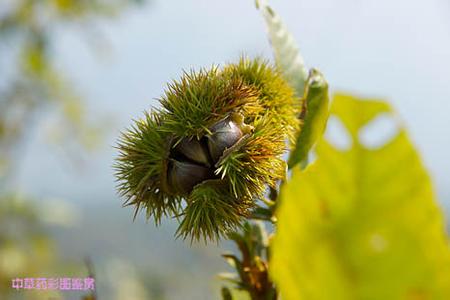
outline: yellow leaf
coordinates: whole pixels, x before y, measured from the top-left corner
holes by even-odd
[[[339,95],[334,98],[331,114],[340,119],[352,140],[352,148],[340,151],[323,138],[317,146],[317,161],[302,171],[298,167],[293,170],[292,179],[281,188],[277,233],[272,245],[271,273],[281,292],[283,299],[289,300],[342,299],[369,300],[374,299],[450,299],[450,253],[441,211],[435,202],[430,179],[404,129],[398,124],[398,133],[384,145],[374,148],[366,147],[360,138],[362,130],[380,115],[394,116],[389,105],[381,101],[362,101],[349,96]]]

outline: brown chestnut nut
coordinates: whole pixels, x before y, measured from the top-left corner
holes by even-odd
[[[207,151],[207,146],[202,143],[198,140],[194,138],[183,138],[175,147],[173,152],[175,156],[179,156],[183,157],[192,162],[210,167],[209,156]]]
[[[243,135],[241,130],[236,123],[228,118],[223,120],[222,120],[215,124],[210,128],[211,134],[207,135],[208,141],[208,146],[209,152],[214,163],[218,161],[223,154],[226,149],[234,145]]]
[[[169,163],[168,173],[167,175],[169,184],[173,190],[177,192],[182,194],[186,194],[190,193],[195,186],[205,180],[212,178],[213,175],[210,169],[204,166],[203,166],[189,162],[178,161],[170,158]]]

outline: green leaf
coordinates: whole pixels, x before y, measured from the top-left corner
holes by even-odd
[[[238,270],[241,270],[242,268],[242,264],[238,258],[234,255],[230,254],[222,254],[222,256],[230,266]]]
[[[256,207],[252,212],[250,216],[250,218],[258,220],[269,221],[271,221],[272,215],[272,210],[264,207]]]
[[[260,10],[263,16],[267,26],[268,34],[274,53],[275,60],[278,67],[281,71],[284,78],[295,90],[297,97],[302,97],[304,92],[305,84],[308,74],[307,69],[305,68],[303,59],[293,37],[282,22],[280,17],[268,6],[266,0],[257,0],[256,5]]]
[[[290,169],[298,163],[304,163],[308,157],[308,153],[325,129],[329,113],[329,105],[328,84],[321,73],[315,69],[311,69],[305,92],[304,113],[303,119],[304,121],[301,132],[298,136],[294,150],[291,152],[288,163]]]
[[[228,272],[222,272],[218,274],[218,278],[220,279],[236,285],[239,286],[241,285],[241,282],[239,277],[237,274]]]
[[[233,299],[231,291],[226,287],[222,287],[221,291],[221,295],[223,300],[231,300]]]
[[[281,188],[277,233],[273,241],[273,255],[271,263],[271,274],[280,289],[283,299],[289,300],[344,299],[386,300],[395,299],[450,299],[450,252],[441,211],[435,202],[430,179],[404,129],[398,124],[398,133],[383,145],[375,148],[365,146],[361,138],[362,130],[376,118],[382,115],[393,119],[393,113],[388,104],[380,101],[361,101],[349,96],[339,95],[334,98],[332,112],[342,123],[351,137],[352,148],[340,151],[323,138],[317,146],[317,160],[304,171],[295,167],[291,180]]]

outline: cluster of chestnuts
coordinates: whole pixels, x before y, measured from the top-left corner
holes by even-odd
[[[115,166],[119,193],[126,198],[126,204],[136,206],[136,212],[142,209],[159,224],[162,216],[172,216],[179,221],[178,235],[195,239],[217,239],[231,230],[235,230],[259,199],[265,195],[268,186],[273,186],[285,176],[286,166],[282,158],[287,149],[288,141],[299,128],[297,101],[290,86],[286,83],[275,68],[260,60],[241,59],[238,63],[227,65],[221,69],[215,67],[197,72],[185,73],[180,80],[171,82],[160,100],[161,108],[145,113],[145,117],[137,121],[123,133],[118,143],[119,155]]]
[[[225,151],[237,143],[244,135],[242,128],[243,124],[237,124],[236,120],[242,120],[242,118],[229,116],[224,119],[214,124],[209,129],[209,133],[199,139],[192,137],[184,137],[173,145],[170,152],[168,164],[168,171],[167,175],[168,183],[173,190],[181,194],[189,194],[196,185],[206,180],[220,179],[216,171],[219,162]],[[247,131],[249,126],[244,125]]]

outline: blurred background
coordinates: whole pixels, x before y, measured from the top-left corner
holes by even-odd
[[[175,224],[169,220],[157,228],[140,214],[133,223],[133,208],[121,208],[122,201],[116,194],[112,165],[117,151],[113,147],[120,132],[144,111],[155,105],[167,82],[180,76],[181,71],[234,61],[242,54],[272,58],[262,18],[251,0],[213,1],[200,0],[180,1],[140,0],[0,0],[0,299],[74,299],[82,299],[83,293],[69,292],[49,294],[13,291],[10,286],[13,277],[84,277],[92,270],[96,276],[99,299],[218,299],[220,283],[215,274],[227,268],[219,254],[234,249],[227,243],[204,246],[173,239]],[[294,1],[280,0],[271,3],[296,38],[308,67],[318,67],[326,76],[333,90],[386,99],[391,102],[406,125],[434,180],[436,192],[441,205],[448,215],[450,211],[450,62],[450,2],[446,0],[339,0]],[[92,261],[92,268],[87,268],[86,259]]]

